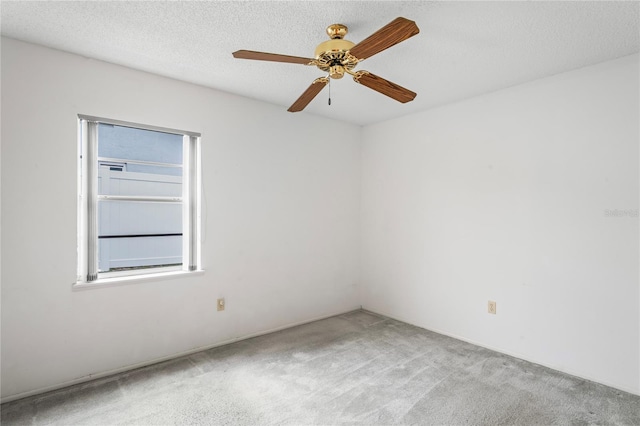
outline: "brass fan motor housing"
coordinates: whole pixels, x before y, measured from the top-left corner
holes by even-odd
[[[330,77],[336,79],[342,78],[345,72],[350,72],[358,64],[358,60],[347,52],[356,44],[348,40],[344,40],[344,36],[348,33],[348,28],[341,24],[334,24],[327,27],[326,31],[331,39],[321,43],[316,47],[314,64],[321,70],[329,73]]]

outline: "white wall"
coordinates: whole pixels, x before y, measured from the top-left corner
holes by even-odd
[[[632,56],[555,76],[392,121],[366,127],[363,132],[362,263],[363,306],[368,309],[564,371],[640,394],[639,239],[638,212],[639,176],[639,78],[638,55]],[[636,217],[605,217],[606,209],[633,209]],[[497,316],[487,314],[487,300],[497,301]]]
[[[77,56],[2,38],[2,398],[59,385],[77,379],[279,327],[358,308],[358,281],[360,161],[360,127],[301,114],[292,115],[283,108]],[[81,291],[71,291],[76,274],[76,120],[79,113],[173,128],[202,132],[203,191],[205,196],[203,262],[206,273],[200,276]],[[217,313],[214,300],[223,295],[227,300],[226,312]],[[333,140],[325,138],[327,125],[343,137]]]

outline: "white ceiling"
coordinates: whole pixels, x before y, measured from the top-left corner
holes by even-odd
[[[2,1],[0,10],[3,35],[206,86],[279,105],[286,110],[322,71],[304,65],[233,59],[232,52],[243,49],[312,57],[316,45],[328,39],[324,29],[334,22],[349,26],[348,39],[357,43],[398,16],[416,21],[421,33],[412,38],[360,63],[356,69],[365,69],[418,93],[413,103],[401,104],[354,82],[349,77],[331,81],[332,106],[327,105],[328,89],[324,89],[301,114],[311,113],[363,125],[400,116],[573,69],[638,52],[640,44],[640,2],[530,2],[314,1],[264,2],[192,1],[152,2],[120,1],[26,2]]]

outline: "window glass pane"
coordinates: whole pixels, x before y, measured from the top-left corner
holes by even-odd
[[[182,146],[183,136],[179,135],[100,123],[98,129],[98,138],[99,142],[98,155],[100,157],[135,160],[149,162],[183,165],[183,155]]]
[[[180,197],[182,193],[182,186],[183,136],[166,133],[105,124],[101,123],[98,127],[98,195],[155,196]]]
[[[98,272],[114,272],[122,270],[172,266],[182,264],[182,236],[163,236],[161,237],[146,237],[103,239],[98,239]]]
[[[154,266],[168,266],[182,263],[182,203],[172,203],[100,200],[98,204],[98,267],[100,272],[105,272],[127,268],[134,268]]]

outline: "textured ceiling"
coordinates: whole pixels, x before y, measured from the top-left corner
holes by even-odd
[[[216,1],[154,2],[121,1],[27,2],[2,1],[0,10],[3,35],[206,86],[280,105],[285,111],[322,71],[304,65],[233,59],[232,52],[243,49],[312,57],[316,45],[328,39],[324,29],[334,22],[349,26],[348,39],[357,43],[399,15],[415,21],[422,31],[412,38],[360,63],[356,69],[365,69],[418,93],[413,103],[401,104],[354,82],[348,77],[331,82],[332,106],[327,105],[328,90],[324,89],[301,114],[311,113],[363,125],[404,115],[569,70],[638,52],[640,44],[640,2],[488,2],[360,1],[220,2]]]

